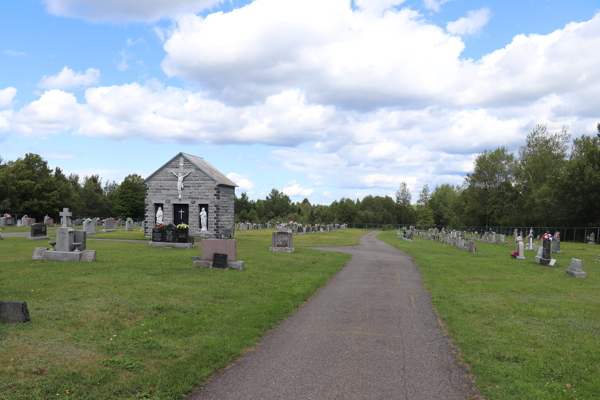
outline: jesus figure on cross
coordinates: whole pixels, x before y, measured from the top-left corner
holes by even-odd
[[[182,190],[184,187],[183,181],[186,176],[190,174],[190,172],[189,172],[185,174],[181,173],[177,173],[173,171],[171,172],[178,178],[177,187],[177,188],[180,200],[182,197]]]

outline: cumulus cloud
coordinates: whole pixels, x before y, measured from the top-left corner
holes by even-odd
[[[235,189],[245,193],[254,189],[254,184],[248,179],[243,175],[232,172],[226,175],[226,176],[239,186]]]
[[[323,193],[322,191],[322,196],[330,198],[332,197],[332,193],[328,191],[324,191]]]
[[[491,11],[488,7],[473,11],[468,11],[467,16],[461,18],[456,21],[450,22],[447,24],[446,28],[449,33],[462,36],[475,34],[479,33],[488,22],[491,16]]]
[[[302,188],[299,184],[294,181],[287,184],[291,186],[288,186],[283,188],[282,192],[287,195],[290,196],[309,196],[313,194],[314,193],[313,189]]]
[[[16,88],[12,87],[8,87],[4,89],[0,89],[0,108],[4,108],[12,105],[14,97],[16,96],[17,90]]]
[[[105,0],[101,1],[91,0],[43,0],[46,4],[46,10],[53,15],[79,18],[93,22],[125,22],[132,21],[151,22],[166,18],[173,18],[186,13],[196,13],[213,8],[225,0],[172,0],[168,1],[156,0]]]
[[[435,12],[438,13],[441,11],[441,6],[453,0],[423,0],[424,6],[427,9]]]
[[[49,76],[44,75],[37,86],[43,89],[71,89],[79,87],[84,87],[96,85],[100,79],[100,73],[99,69],[89,68],[84,73],[80,72],[76,72],[65,66],[60,72],[55,75]]]

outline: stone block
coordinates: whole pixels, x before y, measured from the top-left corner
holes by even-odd
[[[52,261],[80,261],[82,252],[76,251],[68,252],[49,250],[44,253],[44,259]]]
[[[32,259],[33,260],[44,260],[44,253],[49,250],[48,248],[40,247],[36,247],[33,252]]]
[[[227,254],[227,260],[234,262],[236,261],[236,239],[203,239],[202,242],[202,252],[204,261],[212,261],[215,252],[216,253]]]
[[[81,256],[80,261],[91,262],[95,262],[96,260],[96,251],[94,250],[85,250],[81,252]]]
[[[231,269],[232,270],[238,270],[243,271],[244,269],[244,261],[228,261],[227,264],[227,270]],[[212,270],[212,260],[208,261],[204,260],[195,260],[194,263],[194,267],[199,268],[211,268]],[[222,268],[213,268],[216,269],[224,269]]]
[[[27,302],[19,301],[0,301],[0,321],[9,322],[30,322],[29,312],[28,311]]]
[[[295,248],[281,247],[269,247],[269,251],[274,252],[293,253],[295,252]]]
[[[583,271],[581,269],[583,265],[583,261],[582,260],[573,258],[571,261],[571,265],[569,269],[565,270],[565,274],[566,274],[579,278],[584,278],[588,275]]]

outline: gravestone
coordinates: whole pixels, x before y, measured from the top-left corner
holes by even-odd
[[[556,266],[556,260],[552,258],[552,245],[551,240],[547,239],[545,241],[544,239],[541,247],[542,249],[542,255],[540,259],[539,257],[539,264],[542,265],[551,267]],[[536,261],[538,261],[538,259],[536,256]]]
[[[176,243],[177,241],[177,228],[173,225],[169,225],[164,228],[165,235],[164,236],[164,242],[171,243]]]
[[[82,226],[83,224],[83,220],[79,218],[75,219],[74,225],[77,226]]]
[[[19,301],[0,301],[0,321],[12,323],[21,323],[30,322],[29,312],[28,311],[27,302]]]
[[[97,234],[96,228],[96,224],[95,221],[90,219],[86,219],[83,224],[84,231],[85,231],[87,235]]]
[[[539,264],[541,259],[543,255],[543,248],[541,245],[538,249],[537,247],[537,252],[535,258],[536,263],[538,263]]]
[[[124,230],[127,231],[132,231],[133,223],[133,221],[131,220],[127,220],[126,223]]]
[[[562,253],[561,249],[560,248],[560,243],[561,245],[560,239],[556,239],[552,241],[552,253],[558,253],[558,254]]]
[[[114,232],[116,231],[115,224],[115,220],[111,218],[112,219],[106,219],[104,222],[104,227],[103,232]]]
[[[216,254],[222,254],[226,256],[226,269],[238,270],[243,271],[244,269],[244,261],[236,261],[236,245],[237,241],[234,239],[203,239],[201,243],[202,251],[202,257],[192,257],[195,267],[204,268],[215,268],[214,263]]]
[[[56,231],[56,241],[49,242],[54,248],[51,250],[37,247],[34,251],[32,258],[37,260],[42,259],[54,261],[96,261],[96,251],[92,250],[86,250],[86,232],[82,231],[76,231],[68,227],[68,218],[71,214],[68,210],[68,208],[64,208],[62,213],[58,213],[62,216],[61,225]]]
[[[272,233],[272,247],[269,248],[269,251],[276,252],[294,253],[295,249],[292,245],[293,234],[290,232],[277,231]]]
[[[468,252],[471,253],[476,253],[476,242],[474,241],[469,241],[468,244]]]
[[[589,236],[588,234],[588,244],[595,244],[596,242],[595,237],[595,233],[592,232]]]
[[[29,219],[27,215],[24,215],[20,220],[21,223],[20,226],[28,226],[28,219]]]
[[[516,258],[519,259],[526,259],[524,256],[524,243],[521,241],[520,240],[517,244],[517,250],[518,254]]]
[[[54,225],[52,224],[54,223],[52,218],[47,215],[44,218],[44,223],[48,226]]]
[[[31,224],[31,229],[30,236],[27,240],[46,240],[49,238],[47,234],[47,228],[46,224],[42,223],[36,223],[32,225]]]
[[[588,275],[582,270],[583,265],[583,261],[579,259],[573,258],[572,258],[570,267],[566,270],[565,271],[566,274],[579,278],[584,278]]]

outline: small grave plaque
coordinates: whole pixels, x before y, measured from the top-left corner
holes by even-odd
[[[288,234],[286,233],[278,233],[280,234],[276,235],[276,247],[288,247]]]
[[[164,241],[163,236],[164,231],[161,229],[153,229],[152,232],[152,241],[155,242],[160,242]]]
[[[223,269],[227,268],[227,254],[219,253],[214,253],[213,258],[213,263],[212,267],[214,268],[218,268]]]
[[[43,236],[47,236],[47,228],[46,224],[40,223],[36,223],[31,225],[31,235],[32,237]]]

